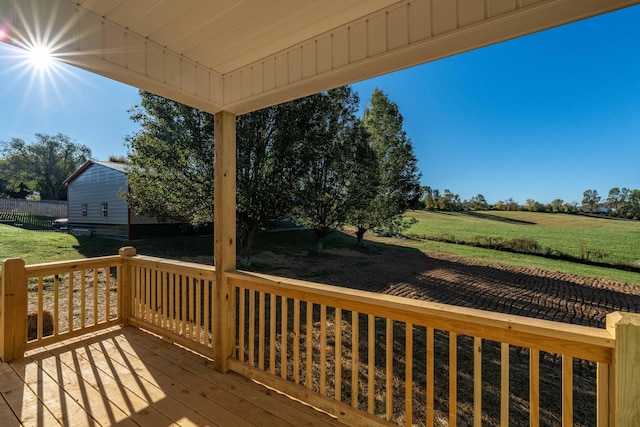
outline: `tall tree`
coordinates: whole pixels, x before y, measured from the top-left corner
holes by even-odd
[[[380,183],[377,195],[372,201],[369,210],[370,214],[367,223],[355,224],[358,228],[359,238],[369,229],[376,227],[386,227],[396,232],[405,226],[402,215],[406,210],[418,203],[423,193],[420,184],[421,175],[417,166],[417,159],[413,151],[413,145],[403,128],[403,118],[396,103],[392,102],[383,91],[376,88],[371,97],[368,108],[364,111],[363,123],[370,135],[372,148],[378,160]]]
[[[92,152],[87,146],[75,143],[67,136],[60,133],[52,135],[36,133],[34,142],[29,143],[17,138],[3,143],[2,152],[4,160],[0,166],[0,179],[4,181],[6,189],[13,191],[19,191],[21,187],[27,187],[40,193],[40,197],[45,200],[66,200],[67,192],[64,182],[80,166],[90,158]]]
[[[485,210],[489,209],[489,205],[485,198],[482,194],[478,194],[478,195],[471,198],[471,204],[474,210]]]
[[[358,105],[358,96],[347,86],[319,94],[314,100],[314,105],[308,109],[315,112],[315,116],[307,131],[304,150],[305,165],[303,174],[300,180],[300,190],[296,207],[296,211],[303,225],[313,229],[316,237],[316,252],[320,253],[323,249],[323,243],[326,236],[342,227],[355,208],[352,197],[359,183],[356,176],[358,165],[357,156],[361,153],[362,141],[364,134],[355,115]]]
[[[314,116],[313,108],[316,103],[317,95],[282,104],[240,116],[237,121],[237,206],[240,258],[241,263],[247,267],[250,263],[255,233],[262,228],[270,220],[281,218],[289,214],[293,208],[299,179],[304,169],[301,163],[303,156],[301,152],[306,134]]]
[[[130,203],[138,213],[150,214],[187,223],[197,227],[213,222],[214,117],[207,113],[141,90],[141,105],[131,111],[131,118],[141,125],[141,131],[128,138],[129,156],[132,163],[129,173],[130,192],[128,196]],[[302,172],[300,151],[313,113],[313,96],[237,117],[237,203],[238,245],[241,264],[250,265],[255,232],[263,227],[270,220],[283,216],[291,210],[299,174]]]
[[[128,171],[130,192],[127,196],[130,206],[139,214],[146,214],[160,218],[182,222],[199,227],[213,222],[213,167],[214,161],[213,116],[198,110],[147,92],[140,91],[141,104],[130,111],[131,119],[140,125],[141,130],[134,135],[127,137],[131,166]]]
[[[595,212],[599,203],[601,198],[596,190],[585,190],[583,194],[583,198],[582,203],[587,206],[590,212]]]

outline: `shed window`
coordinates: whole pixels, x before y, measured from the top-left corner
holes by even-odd
[[[81,206],[81,213],[83,217],[87,217],[88,215],[88,208],[86,203],[83,203]]]
[[[102,203],[101,208],[102,217],[108,217],[108,203],[104,202],[106,203]]]

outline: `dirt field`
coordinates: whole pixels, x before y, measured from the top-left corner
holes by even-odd
[[[262,252],[254,257],[255,269],[271,274],[394,295],[518,315],[596,327],[604,327],[606,314],[615,311],[640,312],[640,287],[622,283],[530,268],[523,268],[495,265],[477,264],[461,258],[443,255],[427,255],[417,250],[398,248],[378,253],[344,249],[328,251],[321,257],[280,255],[269,252]]]

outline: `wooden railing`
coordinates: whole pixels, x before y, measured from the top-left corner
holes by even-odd
[[[532,426],[551,425],[608,425],[610,395],[609,390],[610,367],[613,360],[614,338],[605,330],[498,314],[255,274],[231,273],[226,276],[235,296],[237,351],[229,365],[231,369],[269,384],[344,418],[350,424],[368,425],[379,423],[380,419],[403,425],[432,425],[441,419],[450,425],[485,425],[486,418],[501,425],[520,424],[528,417]],[[541,389],[540,384],[559,385],[557,390]],[[368,413],[369,418],[350,411],[348,407]],[[514,385],[529,384],[524,390],[514,390]],[[585,400],[593,401],[585,410]],[[574,414],[581,416],[574,424]]]
[[[214,267],[136,255],[134,248],[121,248],[119,256],[28,266],[17,258],[3,261],[0,301],[0,358],[6,362],[23,356],[25,350],[121,323],[138,325],[218,360],[226,360],[225,366],[334,414],[350,425],[476,425],[495,424],[632,426],[639,425],[640,316],[612,312],[607,318],[607,329],[599,329],[499,314],[262,275],[240,272],[224,272],[222,283],[216,283]],[[231,299],[228,312],[215,311],[217,294],[228,294]],[[219,330],[231,339],[229,349],[214,345]],[[28,338],[28,312],[35,315],[32,338]],[[52,315],[51,331],[47,330],[46,311]],[[218,286],[227,287],[228,292],[214,291]]]
[[[132,304],[129,322],[151,330],[176,342],[205,354],[212,355],[213,341],[213,296],[212,291],[215,281],[215,267],[191,263],[174,261],[144,256],[136,256],[128,262],[131,285]]]
[[[0,305],[2,332],[2,360],[10,360],[31,349],[120,324],[122,320],[120,309],[121,303],[120,281],[122,265],[122,258],[118,256],[105,257],[25,266],[21,259],[4,260],[3,267],[4,302]]]

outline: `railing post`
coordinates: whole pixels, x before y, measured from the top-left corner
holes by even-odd
[[[640,368],[640,314],[617,312],[607,314],[606,323],[607,329],[615,339],[615,346],[613,362],[613,383],[610,389],[613,401],[611,408],[613,412],[613,426],[618,427],[633,427],[640,426]]]
[[[215,134],[214,197],[214,260],[216,281],[213,294],[214,329],[213,334],[214,366],[216,370],[223,372],[228,370],[227,360],[232,354],[233,346],[232,327],[235,323],[233,316],[235,311],[231,305],[231,294],[225,273],[231,271],[235,271],[236,266],[236,118],[234,114],[224,111],[215,114],[214,130]]]
[[[2,276],[2,287],[0,295],[0,360],[7,362],[24,357],[27,334],[27,296],[28,288],[24,260],[17,258],[11,258],[3,261]]]
[[[128,262],[130,258],[136,256],[136,249],[130,246],[119,248],[119,255],[123,258],[123,263],[120,280],[120,287],[119,291],[120,299],[120,314],[122,318],[122,325],[126,326],[131,315],[132,301],[133,301],[132,294],[133,290],[132,281],[131,266]]]

